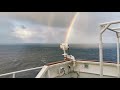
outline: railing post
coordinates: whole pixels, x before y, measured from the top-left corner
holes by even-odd
[[[100,67],[100,76],[102,79],[103,75],[103,48],[102,35],[108,28],[111,24],[107,24],[105,25],[100,25],[100,29],[99,42],[99,53]]]
[[[11,78],[15,78],[15,73],[13,73],[13,77]]]
[[[117,37],[117,68],[118,78],[120,77],[120,73],[119,60],[120,56],[119,55],[120,51],[119,53],[119,37],[118,33],[116,33]]]
[[[99,40],[100,38],[99,47],[99,52],[100,64],[100,76],[102,79],[103,75],[103,48],[102,43],[103,45],[102,40],[102,34],[100,34]]]

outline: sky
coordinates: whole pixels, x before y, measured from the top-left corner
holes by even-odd
[[[43,43],[58,44],[64,42],[66,33],[73,18],[76,12],[0,12],[0,44],[7,44],[26,43]],[[99,27],[99,23],[102,23],[112,21],[120,20],[120,12],[79,12],[79,14],[76,20],[72,29],[72,31],[69,38],[69,43],[77,44],[88,43],[98,43],[99,37],[98,39],[100,29]],[[108,43],[112,43],[116,42],[116,40],[115,33],[111,33],[110,31],[106,31],[104,35],[104,42]]]

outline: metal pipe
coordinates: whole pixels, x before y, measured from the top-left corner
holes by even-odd
[[[99,40],[100,38],[99,42],[100,40],[99,45],[99,53],[100,65],[100,77],[103,77],[103,47],[102,43],[103,45],[102,40],[102,34],[100,34]]]
[[[106,26],[103,28],[103,26],[101,26],[101,32],[100,32],[101,34],[104,33],[106,29],[108,29],[108,28],[111,24],[106,24]],[[103,29],[102,28],[103,28]]]
[[[100,66],[100,77],[103,77],[103,47],[102,43],[103,45],[102,40],[102,34],[106,31],[104,30],[108,29],[112,31],[116,32],[117,38],[117,67],[118,77],[120,77],[120,73],[119,60],[120,56],[118,55],[120,54],[119,47],[119,36],[117,31],[113,31],[115,30],[119,30],[120,28],[114,28],[112,29],[108,27],[112,24],[116,24],[120,23],[120,21],[116,21],[114,22],[109,22],[100,24],[101,28],[99,39],[100,39],[99,42],[99,52]],[[104,28],[102,27],[105,26]],[[103,29],[102,30],[102,28],[103,28]]]
[[[103,48],[102,35],[105,31],[106,29],[107,31],[108,27],[112,24],[106,24],[106,26],[104,28],[101,24],[100,29],[99,44],[99,53],[100,65],[100,76],[102,79],[103,75]]]
[[[111,30],[120,30],[120,28],[111,28]]]
[[[40,69],[44,66],[42,66],[40,67],[33,68],[22,70],[13,72],[2,74],[0,74],[0,78],[2,76],[10,75],[15,73],[15,74],[28,71]]]
[[[116,33],[118,32],[113,30],[114,29],[108,28],[107,29]]]
[[[15,78],[15,73],[13,73],[13,78]]]
[[[48,76],[50,79],[50,71],[48,69]]]
[[[119,37],[118,33],[116,33],[117,37],[117,68],[118,78],[120,77],[120,73],[119,60],[120,56],[119,55],[120,51],[119,53]]]
[[[120,21],[113,21],[111,22],[102,23],[99,25],[111,24],[116,24],[120,23]]]

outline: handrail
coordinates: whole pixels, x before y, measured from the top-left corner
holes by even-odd
[[[120,19],[119,21],[114,21],[102,23],[100,23],[100,25],[111,24],[116,24],[120,23]]]
[[[0,77],[10,75],[12,74],[13,75],[12,78],[15,78],[15,74],[23,72],[30,71],[38,69],[42,69],[43,66],[39,67],[31,68],[29,69],[21,70],[13,72],[2,74],[0,74]]]
[[[114,21],[112,22],[102,23],[100,26],[100,31],[101,29],[99,36],[99,53],[100,67],[100,77],[104,76],[103,75],[103,39],[102,41],[103,36],[102,36],[105,31],[108,30],[115,31],[116,32],[117,40],[117,68],[118,72],[117,70],[118,74],[118,77],[120,77],[120,63],[119,65],[120,62],[120,58],[119,60],[120,57],[119,52],[120,54],[119,47],[120,47],[119,44],[119,38],[120,38],[119,34],[120,32],[116,31],[120,29],[120,28],[111,28],[113,29],[109,28],[110,26],[110,25],[114,24],[118,24],[119,23],[120,25],[120,21]],[[104,28],[103,26],[104,24]]]

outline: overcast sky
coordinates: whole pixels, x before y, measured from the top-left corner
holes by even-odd
[[[76,12],[0,12],[0,44],[6,44],[25,43],[61,43],[64,41],[66,33],[71,21],[74,16]],[[73,28],[72,33],[69,39],[69,43],[96,43],[98,42],[99,28],[99,23],[107,22],[111,21],[120,20],[120,13],[118,12],[80,12],[78,17]],[[103,42],[114,42],[116,41],[115,34],[110,32],[104,34],[105,41]]]

